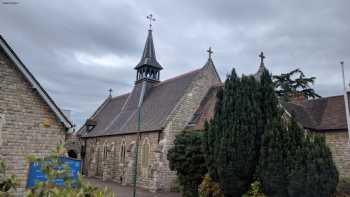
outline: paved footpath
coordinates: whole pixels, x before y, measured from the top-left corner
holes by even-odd
[[[116,197],[132,197],[133,195],[133,188],[129,186],[122,186],[119,184],[114,182],[108,181],[103,181],[93,178],[88,178],[84,177],[83,179],[92,185],[102,188],[106,187],[112,190],[116,195]],[[136,196],[139,197],[178,197],[182,196],[178,193],[171,192],[161,193],[154,193],[140,189],[137,189]]]

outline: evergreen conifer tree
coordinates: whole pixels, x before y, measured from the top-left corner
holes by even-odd
[[[322,197],[326,197],[330,196],[335,192],[338,181],[338,173],[332,158],[331,150],[327,147],[324,136],[316,135],[312,136],[307,138],[305,145],[305,151],[307,151],[307,156],[305,162],[306,174],[305,183],[304,181],[305,192],[304,196],[309,197],[315,197],[313,196]]]
[[[169,149],[167,158],[169,159],[170,169],[177,172],[179,182],[182,188],[182,195],[185,197],[194,197],[198,196],[198,188],[201,183],[203,178],[207,171],[202,150],[202,133],[194,132],[184,132],[176,136],[173,148]]]
[[[248,190],[249,186],[253,179],[258,161],[258,154],[257,139],[259,131],[259,119],[260,115],[258,83],[253,77],[249,76],[238,77],[234,69],[225,82],[222,98],[220,102],[214,117],[208,129],[204,146],[208,159],[207,163],[210,175],[215,181],[219,182],[225,196],[230,197],[240,196]]]

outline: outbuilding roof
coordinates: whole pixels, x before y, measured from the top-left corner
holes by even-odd
[[[325,97],[320,99],[301,101],[303,102],[295,102],[287,103],[283,104],[290,113],[294,114],[298,122],[300,122],[304,127],[308,129],[317,131],[336,130],[348,130],[347,126],[344,97],[342,94],[338,96]],[[349,92],[348,95],[350,96]]]

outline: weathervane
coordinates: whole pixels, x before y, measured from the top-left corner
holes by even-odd
[[[259,56],[261,60],[261,64],[265,63],[263,62],[266,57],[264,55],[262,51]]]
[[[213,52],[211,47],[209,47],[209,49],[207,51],[209,55],[209,59],[211,59],[212,55],[214,52]]]
[[[152,21],[156,21],[156,20],[151,13],[150,15],[149,15],[146,17],[149,21],[149,30],[152,30]]]

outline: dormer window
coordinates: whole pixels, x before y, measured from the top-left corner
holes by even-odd
[[[89,132],[94,129],[97,123],[95,120],[89,119],[86,121],[86,124],[87,132]]]

